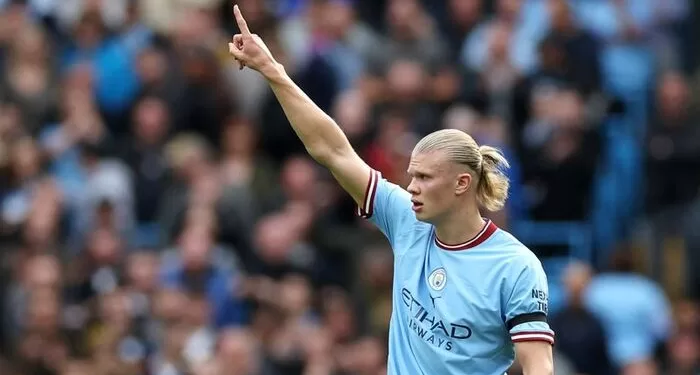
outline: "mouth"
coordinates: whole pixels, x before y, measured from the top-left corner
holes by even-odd
[[[411,200],[412,204],[412,207],[413,211],[417,212],[421,210],[423,206],[423,203],[415,200]]]

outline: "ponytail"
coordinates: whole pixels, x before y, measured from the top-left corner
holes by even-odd
[[[480,146],[479,150],[481,157],[480,177],[478,182],[477,191],[477,199],[480,205],[489,211],[495,212],[503,208],[508,197],[509,181],[504,172],[505,169],[509,168],[509,164],[504,156],[498,149],[488,146]]]

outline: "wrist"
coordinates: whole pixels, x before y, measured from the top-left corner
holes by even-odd
[[[279,82],[285,78],[286,74],[285,70],[283,65],[274,61],[268,64],[260,70],[262,74],[270,83],[274,83]]]

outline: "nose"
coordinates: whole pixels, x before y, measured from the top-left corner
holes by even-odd
[[[407,188],[407,191],[413,195],[416,195],[420,192],[417,186],[415,179],[411,179],[411,181]]]

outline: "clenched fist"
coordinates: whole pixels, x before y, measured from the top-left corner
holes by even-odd
[[[242,15],[238,5],[234,5],[234,15],[241,34],[235,34],[229,46],[229,51],[239,63],[240,69],[248,67],[257,71],[268,77],[275,72],[279,65],[275,60],[268,48],[259,36],[251,33],[245,20]]]

